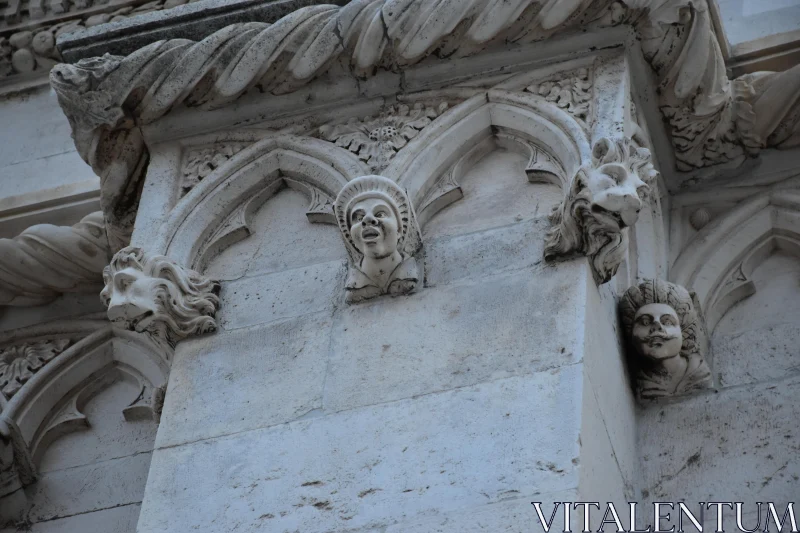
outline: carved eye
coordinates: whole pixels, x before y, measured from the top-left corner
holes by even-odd
[[[650,316],[648,315],[643,315],[636,321],[640,324],[646,326],[651,324],[652,320]]]
[[[376,218],[386,218],[386,216],[387,216],[385,211],[379,211],[375,214]]]
[[[663,325],[668,326],[673,326],[677,325],[675,322],[674,318],[670,315],[665,315],[661,317],[661,321]]]
[[[354,223],[361,222],[365,216],[365,212],[362,210],[358,210],[353,213],[351,218]]]

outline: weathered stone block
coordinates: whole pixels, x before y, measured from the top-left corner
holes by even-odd
[[[337,316],[332,335],[330,367],[325,396],[325,409],[338,410],[390,401],[570,364],[578,360],[576,345],[578,333],[575,280],[582,266],[578,264],[565,265],[536,272],[519,271],[510,275],[485,278],[479,283],[425,289],[409,297],[392,299],[384,298],[368,304],[347,307]]]
[[[30,533],[85,533],[89,532],[116,533],[134,533],[139,515],[140,504],[131,504],[122,506],[58,519],[34,524],[30,528],[24,530]],[[16,527],[12,529],[2,529],[0,533],[16,533],[21,530]]]
[[[78,514],[141,502],[150,464],[151,453],[143,453],[137,455],[101,462],[90,465],[46,473],[37,482],[26,489],[29,500],[37,503],[31,511],[30,518],[34,521],[50,520],[61,516]]]
[[[541,508],[546,520],[549,520],[553,507],[553,502],[577,501],[577,491],[567,490],[554,493],[534,494],[530,496],[468,509],[464,509],[443,515],[418,519],[387,527],[386,533],[514,533],[539,531],[541,526],[532,501],[541,502]],[[563,515],[560,508],[551,525],[553,532],[564,531]],[[573,517],[570,523],[575,523]]]
[[[776,323],[751,329],[744,329],[734,333],[715,335],[713,339],[714,370],[718,378],[718,386],[727,386],[776,380],[800,369],[800,327],[796,323],[780,324]]]
[[[643,449],[642,466],[644,489],[653,501],[740,501],[744,502],[767,501],[779,502],[795,500],[800,479],[800,465],[796,459],[800,447],[796,411],[796,399],[800,393],[800,379],[796,376],[758,388],[735,388],[701,394],[674,403],[651,406],[642,413],[639,424],[639,445]],[[673,444],[664,447],[665,441]]]
[[[427,282],[430,287],[465,279],[479,280],[489,275],[532,267],[543,263],[544,236],[549,223],[543,217],[502,227],[459,236],[434,238],[426,242],[425,257]]]
[[[327,360],[331,322],[325,313],[285,320],[265,326],[252,327],[187,341],[179,345],[174,361],[157,446],[162,447],[264,427],[293,420],[321,406]]]
[[[228,532],[297,531],[312,533],[377,527],[407,520],[423,513],[444,513],[502,501],[511,495],[571,489],[577,485],[576,459],[578,442],[581,364],[417,398],[385,404],[155,451],[138,533]]]
[[[343,301],[343,292],[345,265],[344,261],[331,261],[272,274],[245,278],[223,284],[221,295],[221,309],[218,317],[222,329],[230,330],[332,309],[336,302]]]

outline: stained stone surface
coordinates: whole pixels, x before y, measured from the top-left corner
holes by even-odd
[[[498,502],[514,495],[574,488],[578,473],[575,464],[580,395],[577,389],[582,365],[573,365],[560,369],[505,379],[411,399],[376,405],[156,451],[139,531],[189,532],[199,528],[209,533],[230,531],[299,530],[309,533],[387,525],[418,515],[447,512]]]

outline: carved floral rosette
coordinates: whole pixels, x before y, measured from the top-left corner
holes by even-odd
[[[621,298],[619,304],[620,319],[623,327],[623,333],[628,345],[628,359],[636,377],[636,391],[639,398],[645,400],[683,394],[711,387],[712,383],[711,372],[705,357],[707,349],[702,339],[702,317],[692,296],[684,287],[659,279],[646,279],[628,289]],[[678,357],[683,360],[684,373],[680,377],[673,375],[662,361],[648,358],[634,347],[633,336],[637,312],[648,304],[664,304],[670,307],[678,317],[682,339]]]

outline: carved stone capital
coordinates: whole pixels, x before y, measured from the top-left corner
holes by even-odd
[[[647,279],[628,289],[619,302],[620,316],[629,349],[629,359],[636,375],[637,395],[644,400],[681,394],[711,386],[711,372],[705,360],[705,346],[701,339],[701,317],[690,293],[683,287],[658,279]]]
[[[105,287],[100,295],[108,310],[108,318],[118,327],[132,331],[148,333],[161,343],[173,349],[180,340],[188,337],[216,331],[217,325],[214,317],[219,307],[219,283],[192,270],[186,269],[164,256],[147,254],[142,248],[130,246],[119,251],[103,272]]]
[[[595,281],[599,283],[606,283],[614,276],[627,251],[627,228],[635,224],[644,204],[651,185],[657,174],[651,162],[650,152],[627,138],[615,141],[603,138],[594,144],[592,156],[592,164],[582,166],[574,177],[562,203],[555,207],[549,218],[553,226],[547,236],[544,257],[549,261],[568,258],[577,254],[589,257]]]
[[[111,254],[104,228],[102,212],[95,212],[85,217],[78,223],[70,227],[43,224],[30,227],[13,239],[0,239],[0,305],[27,306],[48,303],[63,293],[96,291],[102,287],[101,274]]]
[[[333,206],[335,216],[351,259],[350,271],[346,285],[347,301],[353,303],[385,294],[398,295],[413,292],[421,278],[415,256],[422,246],[421,236],[413,207],[404,190],[391,180],[381,176],[371,175],[357,178],[349,182],[339,193]]]

